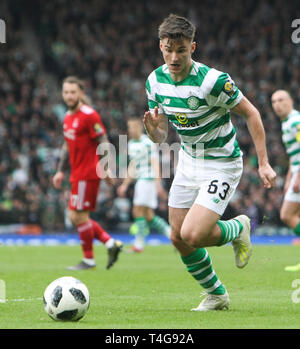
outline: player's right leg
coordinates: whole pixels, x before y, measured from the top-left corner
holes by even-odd
[[[288,190],[285,196],[280,212],[280,217],[283,222],[292,229],[297,236],[300,236],[300,220],[299,216],[300,210],[300,193],[293,193],[292,191]],[[300,271],[300,263],[292,266],[287,266],[285,267],[285,271],[290,271],[295,272]],[[294,201],[289,201],[289,200],[293,200]]]
[[[300,221],[299,217],[300,209],[300,194],[299,196],[299,202],[293,201],[284,200],[280,211],[280,217],[283,223],[284,223],[288,226],[294,231],[297,236],[300,236]]]
[[[82,180],[80,181],[71,183],[71,193],[69,203],[69,217],[74,226],[76,226],[79,233],[84,259],[79,264],[71,268],[74,270],[95,268],[96,262],[94,258],[93,245],[93,241],[95,237],[106,245],[108,254],[108,261],[106,267],[108,269],[117,261],[118,256],[122,249],[122,244],[120,241],[116,241],[106,232],[102,228],[97,222],[90,219],[90,211],[94,211],[96,207],[97,198],[100,181],[98,180],[94,180],[88,181]]]

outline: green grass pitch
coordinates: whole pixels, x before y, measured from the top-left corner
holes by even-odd
[[[249,329],[300,328],[300,303],[292,302],[292,293],[297,290],[291,286],[294,279],[300,279],[300,272],[284,272],[284,266],[300,263],[300,246],[276,245],[255,245],[252,258],[245,269],[240,270],[235,267],[233,252],[231,246],[209,248],[216,272],[227,288],[230,295],[231,302],[229,310],[204,313],[189,311],[199,304],[202,289],[187,272],[178,255],[170,245],[148,246],[143,254],[133,254],[123,251],[118,262],[110,271],[105,269],[107,254],[103,246],[97,245],[94,250],[97,261],[97,269],[85,271],[67,271],[64,267],[77,263],[81,257],[80,246],[0,246],[0,279],[5,280],[7,301],[0,304],[0,329],[155,329],[239,329],[244,328]],[[90,290],[91,301],[89,310],[83,319],[75,323],[53,321],[44,311],[42,298],[45,287],[57,277],[72,275],[84,282]]]

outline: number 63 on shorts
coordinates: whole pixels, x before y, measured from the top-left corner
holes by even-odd
[[[222,169],[218,168],[215,164],[211,163],[209,167],[206,167],[203,177],[199,180],[191,178],[191,174],[187,177],[186,173],[178,171],[177,172],[170,190],[169,201],[169,206],[176,208],[190,208],[195,203],[210,209],[220,215],[223,214],[239,183],[242,173],[242,161],[235,160],[229,165],[227,162]]]

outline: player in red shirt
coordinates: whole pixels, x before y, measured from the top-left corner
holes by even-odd
[[[70,165],[70,175],[71,191],[69,201],[69,217],[73,225],[77,227],[82,246],[84,259],[78,264],[67,269],[78,270],[94,268],[96,266],[93,249],[93,242],[94,238],[100,240],[108,249],[108,257],[107,270],[115,263],[122,248],[122,243],[113,239],[97,222],[90,218],[90,212],[95,209],[100,180],[96,170],[99,159],[96,150],[99,143],[107,143],[108,141],[105,128],[102,122],[100,115],[92,108],[83,102],[84,98],[84,90],[82,82],[75,77],[68,77],[63,80],[62,89],[62,97],[68,108],[63,124],[64,140],[61,156],[56,174],[53,178],[53,184],[56,189],[60,189],[63,181],[65,169]],[[110,176],[107,169],[105,179],[109,185],[113,185],[113,180]]]

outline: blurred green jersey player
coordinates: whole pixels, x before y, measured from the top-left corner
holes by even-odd
[[[130,118],[127,123],[128,129],[128,133],[130,138],[128,145],[129,164],[126,178],[118,189],[118,195],[124,196],[130,183],[136,179],[134,190],[133,209],[134,224],[130,227],[130,232],[135,238],[132,250],[136,252],[142,252],[145,245],[145,238],[149,233],[151,228],[170,238],[170,225],[162,218],[155,214],[155,210],[158,206],[158,197],[159,195],[167,199],[167,195],[161,184],[159,165],[159,158],[156,146],[143,132],[143,124],[141,118]]]
[[[297,236],[300,236],[300,112],[294,109],[294,104],[289,92],[282,90],[276,90],[271,97],[272,106],[275,113],[279,118],[281,122],[282,134],[282,139],[289,157],[289,168],[284,187],[284,197],[282,206],[280,212],[280,217],[282,221],[294,231]],[[289,266],[284,269],[287,271],[300,271],[300,264],[293,266]]]

